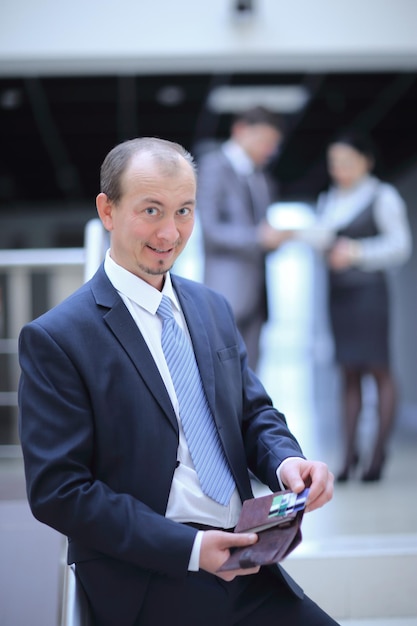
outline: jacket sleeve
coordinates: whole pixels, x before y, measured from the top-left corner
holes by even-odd
[[[409,259],[412,249],[412,237],[407,214],[407,208],[404,201],[396,189],[391,185],[382,183],[374,204],[374,216],[379,229],[379,235],[359,240],[359,251],[358,266],[365,270],[377,270],[394,268],[403,264]]]
[[[194,529],[175,523],[163,516],[163,504],[158,512],[125,488],[129,480],[119,468],[124,466],[123,451],[112,438],[111,419],[123,420],[124,398],[119,398],[120,414],[114,415],[105,407],[113,393],[111,386],[116,373],[105,373],[106,364],[97,356],[87,363],[88,374],[81,376],[79,354],[84,352],[89,338],[68,330],[67,337],[72,335],[73,352],[69,353],[40,323],[33,322],[22,330],[19,340],[21,375],[19,390],[19,428],[24,459],[29,503],[35,517],[68,537],[70,541],[98,553],[132,563],[146,570],[161,572],[170,576],[185,576],[196,532]],[[135,476],[137,471],[137,483],[150,484],[156,495],[163,481],[152,475],[154,469],[150,460],[148,476],[144,468],[141,472],[133,467],[127,469]],[[125,434],[123,424],[117,424],[128,455],[136,456],[129,449],[130,432],[126,423]],[[170,429],[165,428],[167,438],[173,436],[173,463],[175,463],[176,440]],[[143,467],[139,437],[137,467]],[[98,405],[94,405],[94,398],[97,394],[101,395]],[[100,421],[109,422],[107,429]],[[101,379],[105,379],[105,387],[100,384]],[[169,474],[165,482],[171,482]]]

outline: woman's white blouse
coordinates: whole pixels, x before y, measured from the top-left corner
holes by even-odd
[[[409,258],[412,248],[412,238],[407,216],[406,205],[398,192],[392,185],[385,183],[374,177],[367,175],[356,186],[346,190],[333,187],[319,196],[317,206],[317,218],[315,224],[310,228],[300,231],[296,238],[306,242],[319,251],[324,251],[329,248],[335,238],[337,231],[347,225],[359,214],[372,203],[374,208],[374,217],[380,233],[376,236],[356,240],[358,244],[358,257],[355,265],[365,270],[374,270],[387,269],[403,263]]]

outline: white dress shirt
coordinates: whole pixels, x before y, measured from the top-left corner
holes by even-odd
[[[223,528],[232,528],[236,525],[242,506],[237,488],[234,492],[228,505],[224,507],[203,493],[191,458],[179,416],[179,407],[174,387],[161,345],[162,321],[156,313],[163,295],[168,296],[173,304],[173,311],[176,322],[189,335],[185,320],[171,282],[170,273],[166,274],[163,288],[161,292],[127,270],[115,263],[107,250],[103,268],[110,281],[118,292],[139,329],[153,357],[171,400],[178,422],[179,429],[178,466],[175,470],[166,512],[166,517],[178,522],[193,522]],[[189,569],[196,572],[199,568],[199,556],[203,533],[198,531],[189,563]],[[280,470],[285,462],[290,459],[285,459],[277,470],[277,475],[281,488],[285,488],[280,478]]]
[[[168,273],[166,274],[164,286],[161,292],[115,263],[107,251],[105,259],[104,269],[110,281],[118,292],[142,334],[158,368],[167,390],[177,417],[179,428],[178,466],[175,470],[166,513],[166,517],[179,522],[195,522],[218,527],[231,528],[236,525],[241,509],[241,499],[236,489],[227,507],[219,504],[203,493],[190,455],[179,417],[178,401],[161,345],[162,321],[156,313],[163,295],[168,296],[173,304],[174,317],[182,329],[188,334],[188,330]],[[198,533],[190,562],[190,569],[198,570],[199,555],[202,533]]]
[[[251,196],[254,213],[255,224],[266,218],[265,213],[266,209],[271,203],[271,194],[264,171],[255,167],[255,164],[243,148],[233,139],[228,139],[222,146],[222,150],[230,162],[236,174],[246,181]]]
[[[235,141],[230,139],[223,143],[222,148],[223,151],[229,160],[234,170],[241,176],[248,176],[255,171],[255,166],[252,160],[241,146]]]

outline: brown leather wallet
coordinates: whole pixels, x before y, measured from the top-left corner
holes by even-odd
[[[248,568],[280,562],[299,545],[302,539],[301,526],[308,490],[297,496],[289,491],[281,491],[245,501],[242,510],[239,520],[234,532],[256,532],[259,540],[253,545],[240,548],[231,548],[231,554],[229,558],[218,571],[227,571],[244,568]]]

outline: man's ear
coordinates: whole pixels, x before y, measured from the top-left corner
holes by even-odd
[[[96,198],[96,206],[99,217],[104,227],[107,231],[111,231],[113,228],[113,213],[114,207],[113,203],[109,200],[107,194],[100,192]]]

